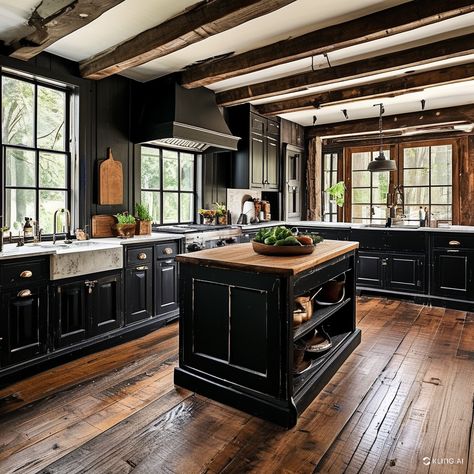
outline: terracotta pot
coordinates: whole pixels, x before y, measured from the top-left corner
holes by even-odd
[[[138,235],[151,235],[152,229],[152,222],[150,221],[144,221],[137,219],[136,224],[136,229],[135,234]]]
[[[136,224],[117,224],[113,227],[118,237],[125,238],[130,238],[134,236],[136,228]]]

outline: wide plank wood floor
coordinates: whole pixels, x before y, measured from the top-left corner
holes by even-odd
[[[52,369],[0,390],[0,473],[187,473],[363,473],[474,473],[473,407],[474,395],[474,313],[425,307],[395,300],[363,297],[358,300],[358,319],[363,342],[304,413],[295,427],[289,431],[173,385],[173,369],[177,362],[177,324],[170,325],[144,337]]]

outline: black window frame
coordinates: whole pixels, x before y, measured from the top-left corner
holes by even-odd
[[[179,224],[191,224],[195,222],[197,207],[197,158],[199,153],[192,150],[187,150],[149,144],[142,144],[140,147],[140,179],[139,183],[140,187],[140,202],[142,202],[141,196],[142,192],[148,192],[159,193],[160,197],[160,222],[153,221],[153,227],[158,228],[161,226],[167,226]],[[163,152],[165,150],[177,153],[178,157],[178,171],[180,170],[181,157],[181,153],[194,156],[193,173],[193,191],[181,190],[181,175],[178,173],[178,190],[165,190],[163,186]],[[141,154],[143,148],[151,148],[159,151],[160,185],[159,189],[142,188],[141,175],[142,170],[141,165]],[[163,222],[164,210],[164,193],[178,193],[178,220],[174,222]],[[181,220],[181,195],[186,194],[193,196],[193,209],[191,217],[191,220]]]
[[[337,151],[332,151],[328,150],[322,152],[322,183],[321,198],[322,210],[321,215],[323,222],[338,222],[338,209],[337,205],[333,202],[329,201],[329,209],[326,209],[325,203],[326,197],[326,189],[332,186],[338,182],[339,164],[339,159],[340,153]],[[325,167],[325,159],[327,155],[330,155],[330,168],[328,171]],[[330,182],[328,187],[325,182],[325,178],[327,171],[330,175]],[[334,172],[336,176],[334,183],[333,181]],[[325,220],[328,215],[329,220]],[[333,166],[335,160],[335,169]]]
[[[61,86],[39,78],[31,77],[20,72],[17,74],[9,69],[7,72],[0,68],[0,102],[3,96],[3,80],[5,77],[29,83],[34,85],[34,112],[33,135],[33,146],[29,146],[4,143],[3,134],[3,125],[0,129],[0,140],[2,163],[0,170],[0,183],[2,192],[0,194],[0,209],[4,225],[7,225],[5,218],[7,189],[22,189],[35,191],[35,216],[22,216],[25,217],[30,217],[41,225],[39,220],[40,202],[39,198],[41,191],[57,191],[66,193],[65,207],[71,211],[71,216],[74,215],[71,205],[73,197],[73,191],[72,187],[73,179],[72,175],[71,128],[71,111],[72,89],[65,85]],[[65,110],[64,137],[65,145],[64,150],[56,150],[38,147],[37,125],[38,121],[38,87],[42,87],[60,91],[65,93]],[[35,186],[18,186],[6,185],[6,170],[7,162],[6,157],[8,149],[14,149],[34,152],[35,156]],[[45,153],[62,156],[66,156],[66,188],[46,188],[40,186],[39,166],[41,153]],[[0,110],[0,122],[3,123],[3,106]],[[52,232],[43,234],[51,236]],[[14,223],[7,223],[10,227]]]

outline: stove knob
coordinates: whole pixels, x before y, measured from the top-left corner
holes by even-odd
[[[216,242],[216,246],[219,247],[221,247],[226,245],[226,242],[223,240],[219,240]]]
[[[188,244],[187,249],[188,252],[193,252],[202,250],[202,246],[198,243],[195,242],[193,243]]]

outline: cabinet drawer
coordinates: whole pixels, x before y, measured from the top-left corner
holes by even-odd
[[[127,249],[127,266],[134,265],[146,263],[150,263],[152,260],[153,251],[152,247],[144,247],[140,248],[131,248]]]
[[[261,135],[264,135],[265,131],[265,118],[255,114],[251,113],[250,115],[251,127],[252,132],[255,132]]]
[[[177,254],[179,249],[178,244],[177,242],[168,242],[170,243],[161,244],[157,244],[155,247],[155,255],[157,259],[163,259],[174,258]]]
[[[280,126],[278,122],[268,119],[267,124],[267,135],[272,137],[278,140],[280,136]]]
[[[474,249],[474,235],[463,234],[453,233],[442,233],[433,235],[433,247],[442,248],[453,248]]]
[[[0,264],[0,283],[2,286],[21,285],[28,284],[31,282],[36,282],[42,280],[47,280],[49,277],[49,259],[41,259],[31,260],[26,258],[12,263]]]

